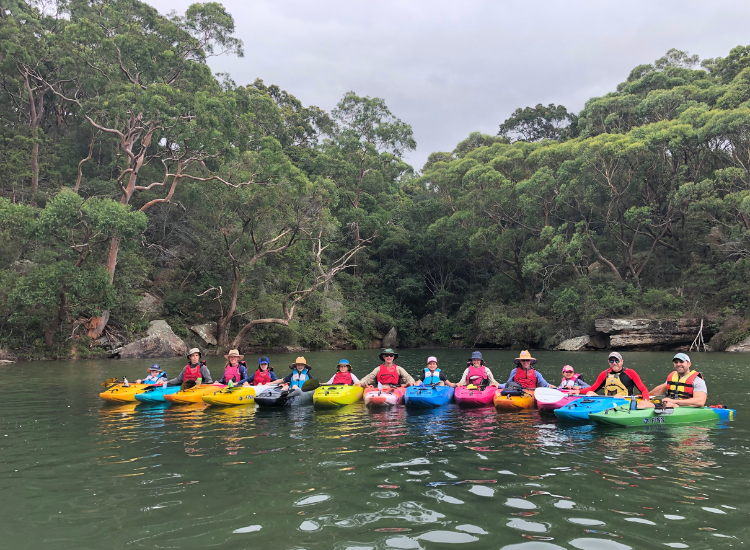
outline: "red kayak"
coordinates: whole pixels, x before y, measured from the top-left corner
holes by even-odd
[[[488,386],[483,389],[473,385],[467,386],[459,386],[455,388],[454,398],[457,404],[464,407],[481,407],[493,405],[493,400],[498,388],[492,386]]]
[[[399,386],[387,387],[380,389],[374,386],[367,386],[364,391],[363,397],[365,405],[373,407],[384,407],[404,404],[404,395],[406,391],[406,386]]]

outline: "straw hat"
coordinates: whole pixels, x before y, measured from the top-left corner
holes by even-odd
[[[244,355],[240,354],[238,350],[237,349],[233,349],[229,351],[227,355],[224,355],[225,358],[228,359],[231,357],[236,357],[240,360],[244,359]]]
[[[524,350],[522,351],[521,351],[518,358],[514,359],[514,363],[518,365],[518,363],[519,365],[521,360],[530,360],[532,365],[536,363],[537,361],[536,359],[532,357],[528,350]]]
[[[202,356],[202,354],[199,348],[190,348],[187,353],[187,357],[195,353],[198,353],[201,358]]]
[[[311,367],[306,363],[306,359],[302,356],[298,357],[297,357],[294,363],[290,365],[290,369],[294,370],[297,365],[300,364],[304,365],[309,370],[311,370]]]

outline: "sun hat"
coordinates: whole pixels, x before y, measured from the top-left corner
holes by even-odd
[[[307,365],[305,358],[302,356],[298,356],[300,357],[297,357],[294,363],[289,366],[290,370],[294,370],[297,365],[300,364],[304,365],[309,370],[311,370],[311,366]]]
[[[200,357],[202,357],[202,353],[199,348],[195,347],[197,348],[192,348],[188,350],[187,355],[187,357],[195,353],[198,353]]]
[[[227,355],[223,356],[228,359],[231,357],[238,357],[240,360],[244,358],[244,355],[240,354],[238,350],[237,349],[233,349],[229,351]]]
[[[685,362],[691,362],[689,357],[687,354],[683,353],[677,353],[673,358],[674,361],[674,359],[678,359]]]
[[[347,359],[342,359],[338,362],[337,367],[344,365],[343,366],[347,366],[350,373],[352,371],[352,367]]]
[[[514,359],[514,363],[518,365],[523,360],[529,360],[531,361],[531,365],[535,364],[537,361],[536,359],[532,357],[528,350],[522,350],[520,353],[518,358]]]
[[[159,364],[158,364],[155,363],[151,365],[148,370],[150,371],[155,370],[159,371],[161,368]]]
[[[476,359],[483,360],[482,353],[477,351],[474,352],[473,351],[470,360]]]
[[[380,360],[384,360],[384,355],[389,354],[394,356],[394,360],[398,358],[399,355],[391,348],[386,348],[379,356]]]
[[[436,357],[435,356],[431,356],[427,358],[427,363],[433,362],[437,363],[438,362]]]
[[[575,373],[575,369],[570,365],[564,365],[562,369],[563,374],[564,373],[569,369],[571,370],[569,371]]]

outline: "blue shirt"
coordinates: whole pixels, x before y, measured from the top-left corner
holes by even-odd
[[[537,385],[537,387],[549,387],[549,383],[546,381],[538,370],[535,370]],[[505,384],[512,382],[517,372],[517,368],[514,368],[511,372],[508,380]]]

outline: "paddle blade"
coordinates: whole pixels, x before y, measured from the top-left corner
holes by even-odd
[[[564,398],[567,394],[558,390],[550,388],[537,388],[535,392],[535,396],[538,401],[542,403],[554,403]]]
[[[306,392],[312,391],[316,389],[321,385],[319,381],[314,379],[307,379],[309,380],[305,381],[301,387],[301,391]]]
[[[117,383],[118,381],[119,380],[115,377],[111,378],[106,379],[103,383],[102,381],[101,385],[102,387],[106,387]]]
[[[192,388],[196,386],[196,382],[194,380],[190,380],[182,383],[180,387],[180,391],[184,391],[188,389]]]

